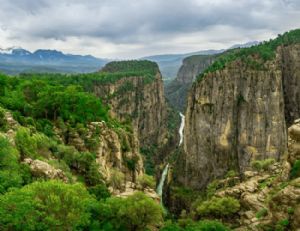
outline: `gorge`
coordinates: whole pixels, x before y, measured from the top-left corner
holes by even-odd
[[[271,230],[299,230],[300,224],[300,137],[300,29],[285,33],[272,40],[247,48],[235,48],[220,54],[186,57],[175,81],[173,102],[166,100],[162,77],[158,65],[152,61],[135,60],[110,62],[98,71],[93,73],[67,75],[63,74],[25,73],[15,76],[0,75],[0,230],[52,230],[55,226],[59,230],[131,230],[135,231],[154,230],[170,231],[235,230],[239,231],[246,230],[260,231]],[[163,205],[168,211],[168,215],[162,212]],[[24,222],[19,224],[21,217]]]

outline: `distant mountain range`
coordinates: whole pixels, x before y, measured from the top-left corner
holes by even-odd
[[[177,73],[181,65],[184,58],[194,55],[209,55],[218,54],[223,52],[227,50],[228,49],[220,49],[222,50],[205,50],[196,52],[181,54],[165,54],[161,55],[149,56],[141,58],[142,59],[144,59],[152,61],[157,62],[160,68],[162,75],[165,79],[172,79],[176,78]],[[241,48],[250,47],[259,44],[258,40],[253,42],[249,42],[244,44],[237,44],[230,47],[229,49]]]
[[[40,49],[32,53],[30,51],[17,47],[14,47],[6,49],[0,49],[0,71],[1,71],[7,74],[17,74],[21,72],[49,72],[72,73],[78,73],[93,72],[98,70],[110,60],[96,58],[90,55],[83,56],[79,55],[65,54],[59,51],[53,50],[44,50]]]
[[[45,50],[41,49],[37,50],[33,53],[20,47],[12,47],[5,49],[0,49],[0,72],[14,75],[23,72],[48,72],[71,73],[84,73],[97,71],[111,60],[94,57],[90,55],[84,55],[86,56],[79,55],[65,54],[60,51],[54,50]],[[139,59],[151,60],[158,63],[163,76],[166,79],[173,79],[175,78],[184,58],[194,55],[209,55],[221,53],[225,51],[225,49],[220,50],[207,50],[190,53],[180,54],[167,54],[144,57]],[[260,43],[256,41],[243,44],[234,45],[228,49],[231,49],[241,47],[249,47]]]

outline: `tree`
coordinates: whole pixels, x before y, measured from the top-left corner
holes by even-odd
[[[9,188],[16,187],[21,187],[23,182],[22,175],[22,171],[18,162],[20,157],[18,152],[9,142],[6,138],[0,136],[0,194],[6,192]]]
[[[222,217],[234,214],[239,211],[240,207],[240,204],[238,200],[234,198],[230,197],[225,197],[221,198],[213,197],[213,198],[207,201],[205,201],[198,206],[196,210],[200,216],[213,216]]]
[[[102,204],[101,209],[100,216],[99,216],[102,227],[111,227],[106,229],[104,230],[122,230],[139,231],[143,231],[150,227],[157,226],[163,221],[162,215],[163,213],[161,206],[156,202],[141,192],[138,192],[127,198],[109,198],[106,203]]]
[[[2,230],[74,230],[80,227],[87,227],[90,222],[90,209],[96,204],[96,200],[87,192],[83,185],[79,184],[68,185],[58,181],[48,181],[44,182],[36,182],[28,185],[20,189],[17,189],[0,196],[0,226]]]

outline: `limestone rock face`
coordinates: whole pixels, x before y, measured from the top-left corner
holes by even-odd
[[[134,129],[138,136],[141,146],[145,146],[155,144],[162,145],[166,143],[167,129],[167,110],[164,95],[163,84],[161,75],[158,71],[153,81],[149,82],[143,77],[125,77],[113,83],[102,84],[94,86],[94,93],[105,101],[110,105],[112,116],[122,121],[132,120]]]
[[[297,65],[300,61],[300,45],[291,45],[278,48],[276,58],[272,61],[265,62],[263,69],[256,70],[239,60],[229,64],[222,70],[207,74],[203,79],[194,84],[189,94],[184,133],[184,153],[179,181],[185,185],[196,189],[200,189],[206,186],[208,182],[215,178],[223,176],[228,170],[232,169],[242,172],[247,171],[251,160],[271,158],[279,160],[287,150],[287,136],[286,127],[290,120],[294,120],[298,118],[300,103],[299,97],[300,69]]]
[[[167,98],[172,105],[173,106],[180,111],[184,111],[186,107],[187,102],[187,94],[191,87],[197,76],[205,70],[208,66],[212,64],[216,57],[215,55],[194,55],[184,59],[182,65],[179,70],[176,78],[171,83],[167,84],[165,90]]]
[[[201,73],[209,66],[212,64],[216,57],[216,55],[193,55],[195,56],[191,56],[184,59],[182,65],[179,70],[176,79],[181,83],[191,83],[195,81],[197,76]]]
[[[105,178],[109,179],[113,169],[117,169],[122,172],[125,176],[125,180],[128,181],[135,182],[138,176],[144,174],[143,159],[139,152],[139,143],[136,136],[132,134],[120,130],[118,135],[113,129],[108,129],[104,123],[99,122],[95,122],[90,125],[89,129],[92,131],[98,127],[100,130],[99,139],[100,137],[100,143],[96,150],[97,158],[97,162],[100,166],[100,170]],[[128,161],[132,161],[134,166],[129,166]]]
[[[125,176],[125,182],[135,182],[138,176],[144,173],[143,160],[139,152],[139,142],[135,133],[125,131],[125,129],[119,128],[114,129],[107,126],[105,122],[93,122],[88,125],[88,130],[85,135],[81,135],[74,131],[74,132],[69,133],[68,142],[67,144],[73,146],[80,151],[90,151],[96,153],[96,161],[99,165],[99,170],[105,179],[108,181],[111,175],[111,172],[116,170],[123,173]],[[92,140],[97,140],[97,142],[90,144]]]
[[[57,169],[53,167],[47,163],[43,161],[37,160],[33,160],[29,158],[28,158],[24,160],[24,163],[28,164],[30,167],[32,174],[37,177],[43,177],[47,179],[59,179],[65,182],[68,182],[68,179],[62,170],[58,169]]]

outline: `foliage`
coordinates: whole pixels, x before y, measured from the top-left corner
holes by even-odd
[[[5,116],[5,111],[4,109],[0,107],[0,131],[3,130],[1,131],[6,131],[7,129],[7,122]]]
[[[212,181],[212,182],[208,184],[206,191],[207,198],[209,199],[209,198],[213,197],[217,190],[219,186],[219,181],[217,180],[216,180]]]
[[[254,69],[259,70],[264,70],[264,62],[271,60],[275,58],[275,54],[277,47],[281,46],[285,46],[296,43],[300,43],[300,29],[296,29],[285,33],[282,35],[280,35],[275,39],[269,41],[263,42],[258,45],[247,48],[238,48],[227,51],[217,57],[213,64],[208,67],[203,73],[198,76],[198,81],[202,81],[200,80],[209,73],[224,69],[228,64],[238,60],[242,62],[246,65]]]
[[[145,189],[147,187],[151,188],[155,188],[155,183],[156,185],[154,177],[146,174],[144,174],[138,177],[138,184],[143,188],[141,189]]]
[[[288,229],[287,229],[289,225],[289,221],[288,219],[284,219],[279,221],[278,221],[275,227],[275,231],[281,231],[290,230]]]
[[[102,183],[100,184],[98,184],[94,186],[88,188],[88,190],[90,194],[95,195],[96,199],[99,200],[109,198],[111,195],[106,185]]]
[[[188,222],[185,226],[179,226],[178,224],[170,222],[167,222],[163,228],[162,227],[161,231],[229,231],[230,229],[222,224],[222,223],[217,221],[211,220],[203,220],[196,222],[192,221]]]
[[[205,201],[198,206],[196,210],[200,216],[212,216],[221,217],[228,216],[234,214],[238,212],[240,208],[240,204],[239,201],[234,198],[230,197],[225,197],[221,198],[213,197],[213,198],[207,201]]]
[[[255,170],[259,171],[264,170],[268,170],[269,167],[276,162],[275,159],[271,158],[268,159],[263,160],[259,160],[253,161],[252,160],[251,165]]]
[[[141,192],[138,192],[127,198],[118,198],[114,197],[110,198],[104,203],[100,207],[100,213],[99,215],[100,225],[103,230],[112,230],[116,231],[120,230],[143,231],[150,227],[159,225],[162,221],[162,216],[163,212],[161,206],[153,200]]]
[[[45,182],[36,182],[28,185],[20,189],[14,190],[0,196],[0,222],[2,230],[72,230],[89,225],[90,219],[90,209],[96,201],[93,198],[81,184],[68,185],[58,181],[47,181]]]
[[[35,159],[37,156],[37,144],[31,133],[31,132],[28,128],[22,127],[20,127],[17,131],[15,139],[16,145],[21,154],[21,155],[23,158],[27,157],[31,157]]]
[[[291,173],[290,173],[291,175],[292,180],[294,178],[300,177],[300,160],[296,160],[294,164],[293,165],[292,170],[291,168]]]
[[[107,64],[105,66],[101,71],[104,72],[115,73],[134,72],[141,73],[145,73],[149,74],[154,75],[156,74],[158,70],[158,66],[156,63],[146,60],[130,60],[128,61],[114,61]]]
[[[256,218],[260,219],[261,218],[267,216],[268,212],[269,211],[265,208],[263,208],[259,210],[256,214]]]
[[[236,171],[232,170],[230,170],[226,173],[225,178],[229,178],[234,177],[238,175]]]
[[[111,169],[111,173],[109,181],[109,184],[114,188],[118,189],[122,189],[125,178],[125,175],[123,173],[116,169]]]
[[[154,159],[153,159],[157,152],[157,147],[155,146],[150,146],[146,147],[141,147],[140,152],[144,157],[144,165],[146,174],[150,175],[154,175],[155,172]]]
[[[0,137],[0,194],[4,193],[9,189],[13,187],[21,187],[23,183],[23,172],[21,167],[18,162],[20,157],[18,151],[11,145],[7,139],[1,136]]]

